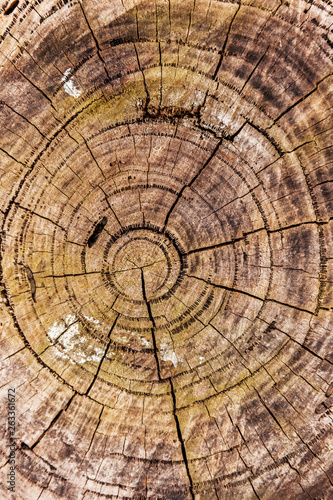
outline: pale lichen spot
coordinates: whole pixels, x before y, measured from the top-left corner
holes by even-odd
[[[82,334],[83,330],[79,321],[75,317],[74,315],[68,315],[63,319],[56,320],[48,330],[47,336],[58,352],[59,356],[65,359],[69,359],[72,364],[76,363],[81,364],[87,362],[99,362],[104,354],[106,348],[92,345],[90,340]],[[92,318],[88,318],[91,322],[96,324],[99,321]]]
[[[62,76],[62,82],[64,82],[64,83],[63,87],[66,93],[76,98],[77,98],[81,95],[81,91],[77,88],[74,82],[73,78],[69,78],[70,75],[72,70],[73,69],[69,68],[65,71],[63,78]]]
[[[160,346],[160,351],[161,359],[164,361],[171,361],[175,367],[176,367],[180,360],[178,358],[175,351],[174,350],[171,343],[164,343],[162,342]]]

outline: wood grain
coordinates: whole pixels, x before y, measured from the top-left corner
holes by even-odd
[[[333,499],[332,407],[333,403],[333,322],[332,109],[333,9],[329,0],[116,0],[0,1],[0,190],[1,256],[0,279],[1,422],[0,497],[35,500],[98,500],[102,499],[203,500]],[[16,387],[16,494],[8,492],[6,478],[9,457],[6,407],[7,387]]]

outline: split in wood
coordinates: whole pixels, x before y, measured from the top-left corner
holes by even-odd
[[[333,382],[331,382],[328,387],[326,393],[325,392],[326,397],[329,397],[333,395]]]
[[[315,410],[315,413],[318,414],[325,412],[325,411],[333,406],[333,395],[331,395],[324,401],[317,406]]]
[[[98,223],[95,228],[92,234],[89,238],[87,243],[89,248],[90,248],[95,244],[97,240],[104,228],[107,223],[107,217],[103,217]]]
[[[14,0],[14,1],[10,3],[10,4],[4,12],[4,15],[10,15],[15,9],[18,5],[19,4],[19,0]]]
[[[32,298],[35,303],[36,301],[36,285],[34,277],[32,272],[29,266],[24,265],[23,263],[18,263],[21,265],[25,268],[28,281],[29,281],[31,292]]]

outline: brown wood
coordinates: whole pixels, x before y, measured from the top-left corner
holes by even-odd
[[[37,0],[0,2],[0,103],[1,341],[1,409],[0,498],[39,500],[166,499],[226,500],[333,499],[332,415],[333,351],[332,83],[333,10],[330,0],[155,0]],[[7,490],[11,460],[8,406],[15,405],[15,493]],[[15,403],[8,403],[8,389],[15,389]]]

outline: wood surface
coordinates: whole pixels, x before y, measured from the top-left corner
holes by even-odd
[[[0,2],[0,159],[1,287],[0,322],[1,384],[0,499],[59,500],[149,499],[156,500],[280,500],[333,499],[333,338],[332,331],[333,281],[332,110],[333,8],[330,0],[21,0]],[[6,480],[9,462],[7,411],[7,388],[16,389],[16,493],[9,492]]]

